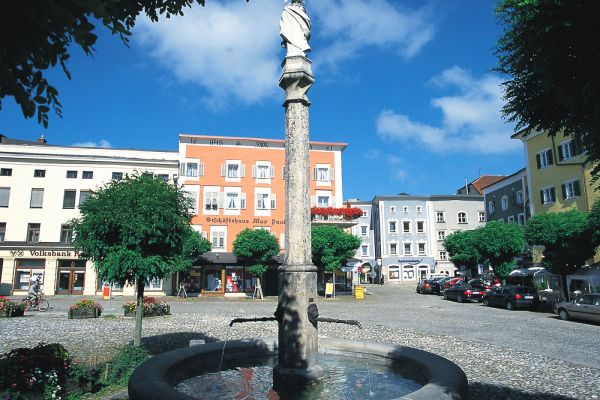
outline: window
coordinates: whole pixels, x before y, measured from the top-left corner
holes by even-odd
[[[317,206],[320,207],[329,207],[329,196],[317,196]]]
[[[75,208],[76,190],[66,190],[64,191],[63,204],[63,208],[66,209],[71,209]]]
[[[276,195],[275,193],[271,193],[270,196],[270,203],[271,209],[276,209]]]
[[[44,178],[46,173],[46,171],[45,170],[35,169],[34,172],[34,177],[40,178]]]
[[[267,208],[269,194],[267,193],[257,193],[256,196],[256,209],[259,210],[266,210]]]
[[[212,237],[211,241],[213,250],[214,249],[224,249],[225,245],[225,232],[221,231],[213,231],[212,233]]]
[[[226,192],[226,197],[225,204],[227,209],[239,209],[239,200],[238,202],[239,193],[233,192],[228,192],[227,194]]]
[[[1,168],[0,171],[0,176],[12,176],[12,169],[10,168]]]
[[[467,214],[464,212],[459,212],[457,215],[457,217],[458,223],[462,224],[466,224],[468,222],[467,219]]]
[[[403,233],[410,233],[411,230],[410,225],[410,221],[403,221]]]
[[[545,168],[553,164],[553,160],[552,153],[550,149],[548,149],[541,152],[536,155],[536,160],[538,169]]]
[[[397,243],[390,243],[390,249],[389,254],[392,255],[397,255],[398,253],[398,248]]]
[[[396,206],[390,206],[390,211],[391,213],[395,213],[396,211]]]
[[[438,231],[437,232],[437,239],[438,241],[442,241],[445,240],[446,236],[446,231],[444,230],[440,230]]]
[[[579,182],[576,180],[572,181],[569,181],[564,184],[561,186],[563,199],[571,199],[573,198],[581,195]]]
[[[184,162],[180,162],[180,175],[182,176],[193,177],[204,176],[204,164],[198,160],[188,161]]]
[[[147,281],[145,283],[145,289],[148,290],[162,290],[162,285],[163,281],[162,279],[154,278]]]
[[[418,213],[422,213],[422,206],[416,206],[416,212]]]
[[[72,243],[73,235],[73,229],[72,225],[66,224],[61,225],[60,239],[60,243],[67,244],[68,244]]]
[[[219,193],[217,192],[205,192],[205,210],[209,210],[214,211],[218,210],[218,197]]]
[[[93,171],[83,171],[82,174],[82,179],[93,179]]]
[[[240,165],[238,164],[227,164],[227,177],[230,178],[240,178]]]
[[[446,261],[447,259],[447,252],[445,251],[438,251],[438,256],[439,260]]]
[[[569,140],[569,141],[561,143],[559,146],[558,153],[559,161],[568,160],[572,158],[576,155],[574,142],[573,140]]]
[[[445,222],[445,213],[442,211],[437,211],[436,214],[436,220],[438,223],[442,223]]]
[[[400,278],[400,268],[397,266],[390,266],[388,269],[388,279],[393,280],[399,280]]]
[[[524,199],[523,192],[524,191],[520,190],[516,192],[516,203],[520,205],[524,204]]]
[[[501,201],[501,209],[502,211],[506,211],[508,208],[508,196],[504,195],[506,196],[502,196]]]
[[[397,221],[388,221],[388,232],[391,234],[396,234],[397,232]]]
[[[89,190],[81,190],[80,193],[78,206],[81,207],[84,202],[91,196],[92,192]]]
[[[489,214],[493,214],[495,210],[494,202],[493,201],[489,201],[488,204],[488,210]]]
[[[486,221],[486,217],[485,212],[481,211],[478,212],[479,222],[484,222]]]
[[[368,232],[368,226],[366,225],[361,225],[360,230],[361,236],[367,236]]]
[[[252,177],[259,179],[269,179],[274,178],[274,170],[269,162],[262,161],[264,162],[258,162],[252,166]]]
[[[425,250],[425,243],[418,243],[418,254],[421,255],[425,255],[426,251]]]
[[[404,213],[408,213],[408,206],[403,206],[403,211]]]
[[[194,163],[190,162],[184,164],[185,166],[185,175],[183,176],[192,177],[197,177],[198,175],[198,163]]]
[[[361,245],[361,256],[367,256],[369,255],[368,250],[368,245]]]
[[[40,231],[41,225],[40,223],[30,223],[28,224],[27,235],[27,242],[34,243],[39,242]]]
[[[418,221],[416,222],[417,226],[417,233],[424,233],[425,231],[424,225],[424,221]]]
[[[313,170],[313,177],[315,181],[323,182],[327,182],[335,180],[334,179],[334,169],[326,165],[317,165]]]
[[[523,213],[519,213],[517,216],[517,220],[519,225],[524,225],[525,223],[525,214]]]
[[[0,207],[8,207],[9,205],[10,192],[10,188],[2,187],[0,187]]]
[[[121,172],[112,172],[112,179],[115,180],[122,180],[123,178],[123,173]]]
[[[410,243],[404,243],[404,255],[412,255],[412,244]]]
[[[14,290],[28,290],[31,280],[35,280],[38,276],[40,278],[41,284],[40,288],[43,289],[45,266],[46,259],[16,259],[16,273]]]
[[[362,214],[363,217],[367,217],[367,211],[363,211]]]
[[[542,205],[554,203],[556,199],[555,196],[555,191],[554,187],[551,187],[543,189],[540,191],[541,201]]]
[[[32,188],[31,191],[30,204],[30,208],[42,208],[43,204],[44,190],[43,188]]]
[[[4,222],[0,223],[0,242],[2,242],[5,240],[6,228],[6,224],[7,223]]]
[[[514,220],[514,216],[508,216],[507,218],[507,222],[509,223],[513,223],[515,222]]]
[[[158,174],[157,176],[165,182],[168,182],[169,178],[169,175],[167,174]]]
[[[66,178],[69,179],[76,179],[78,175],[78,171],[74,170],[70,170],[66,171]]]

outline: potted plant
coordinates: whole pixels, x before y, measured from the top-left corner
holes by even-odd
[[[96,318],[101,315],[102,308],[101,304],[93,300],[79,300],[74,304],[69,307],[68,316],[69,319],[75,319]]]
[[[0,317],[18,317],[24,315],[25,305],[24,303],[9,300],[6,296],[0,296]]]
[[[145,317],[166,315],[170,315],[170,306],[166,302],[162,300],[158,300],[153,297],[144,297],[143,301],[144,303],[144,311],[143,316]],[[124,311],[124,317],[134,317],[136,312],[137,305],[135,301],[130,301],[123,303],[122,307]]]

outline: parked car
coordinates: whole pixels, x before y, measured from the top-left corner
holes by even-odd
[[[476,278],[469,281],[470,285],[481,290],[487,291],[491,290],[492,286],[491,286],[490,282],[487,281],[480,278]]]
[[[485,306],[494,306],[503,307],[508,310],[512,310],[518,308],[526,308],[533,309],[537,307],[538,303],[538,297],[536,291],[533,287],[507,285],[505,286],[493,287],[491,291],[485,293],[482,300]]]
[[[462,277],[453,277],[455,278],[451,278],[445,281],[444,282],[442,286],[442,290],[446,289],[464,280]]]
[[[460,303],[466,301],[476,300],[477,301],[481,301],[482,296],[485,294],[485,291],[474,287],[463,280],[459,283],[457,283],[444,290],[443,293],[444,299],[448,300],[452,299]]]
[[[554,312],[563,320],[575,319],[579,319],[597,322],[600,322],[600,294],[586,294],[571,302],[563,302],[555,303],[553,308]]]
[[[439,294],[440,290],[440,286],[438,281],[434,279],[425,279],[418,284],[416,290],[417,293],[434,293]]]

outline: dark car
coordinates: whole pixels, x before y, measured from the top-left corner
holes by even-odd
[[[425,279],[418,284],[416,290],[417,293],[434,293],[439,294],[440,290],[440,286],[438,281],[434,279]]]
[[[572,302],[563,302],[555,303],[553,308],[555,313],[563,320],[574,319],[579,319],[600,322],[600,294],[586,294]]]
[[[526,308],[533,309],[537,307],[538,303],[538,297],[536,291],[533,287],[523,286],[516,286],[508,285],[506,286],[495,287],[484,295],[483,300],[484,305],[489,306],[494,306],[503,307],[509,310],[520,308]]]
[[[491,286],[490,282],[480,278],[476,278],[476,279],[469,280],[469,284],[474,287],[481,290],[487,291],[491,290],[492,286]]]
[[[485,293],[485,291],[481,289],[474,287],[468,283],[467,284],[464,280],[444,290],[443,293],[444,299],[451,300],[455,300],[459,303],[472,300],[481,301],[482,297]]]
[[[444,281],[442,285],[442,291],[462,281],[464,281],[464,278],[458,277],[454,277]]]

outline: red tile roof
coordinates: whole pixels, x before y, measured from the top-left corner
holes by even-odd
[[[483,193],[484,188],[493,184],[507,177],[506,176],[494,175],[483,175],[470,183],[481,196]]]

